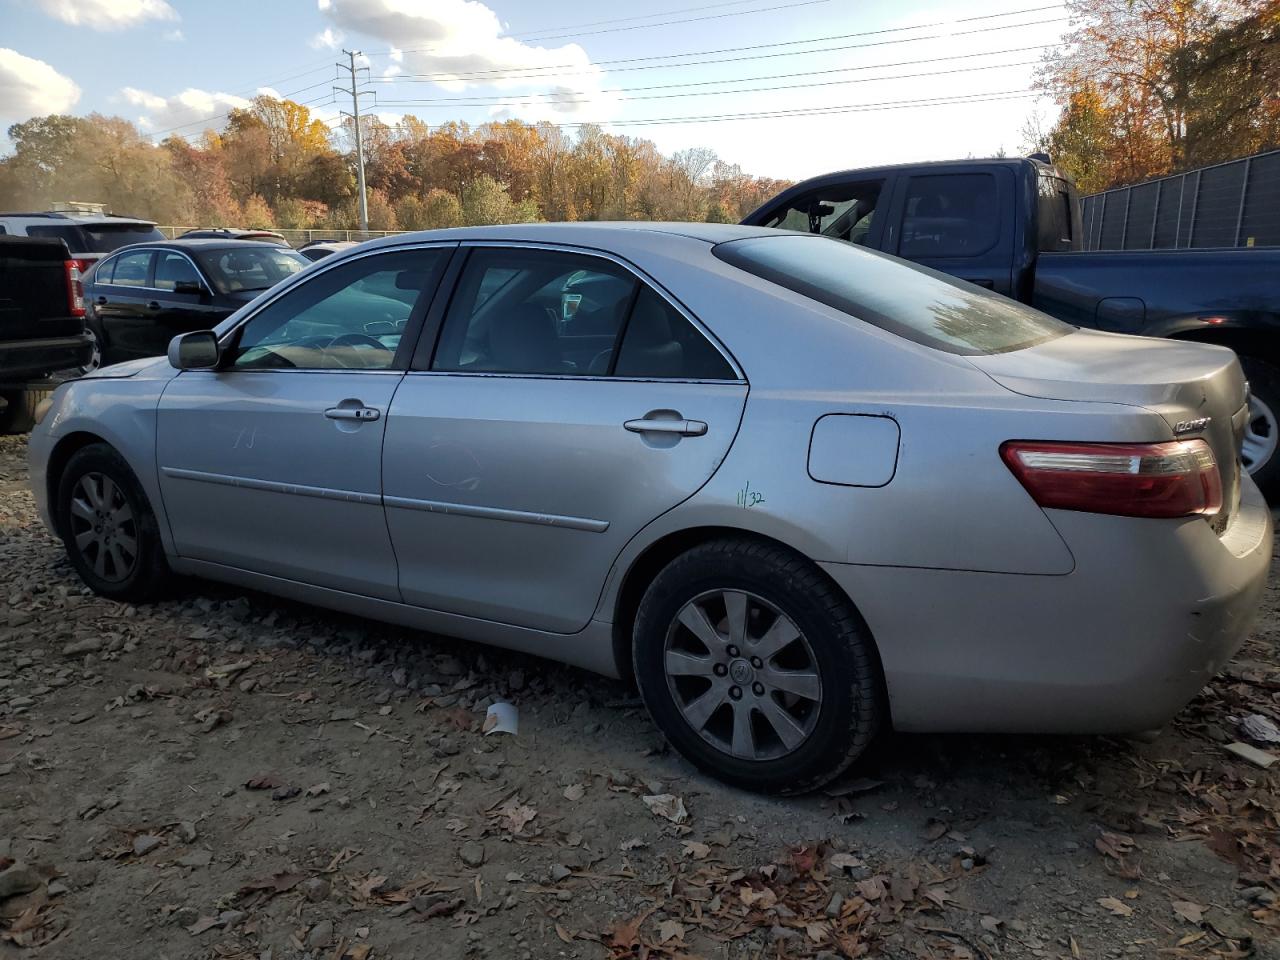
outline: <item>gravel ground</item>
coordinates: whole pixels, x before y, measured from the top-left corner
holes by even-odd
[[[0,565],[7,604],[0,611],[0,956],[214,958],[711,958],[1280,957],[1280,763],[1265,772],[1225,750],[1248,715],[1280,720],[1279,616],[1274,582],[1259,629],[1231,666],[1152,744],[1105,738],[888,736],[833,789],[800,799],[771,800],[728,789],[699,775],[668,750],[627,687],[571,669],[205,583],[184,583],[172,600],[148,607],[121,606],[89,595],[36,518],[26,483],[24,439],[0,437]],[[483,735],[485,708],[497,699],[518,705],[520,733]]]

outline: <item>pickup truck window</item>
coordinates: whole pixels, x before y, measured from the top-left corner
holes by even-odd
[[[858,244],[865,245],[874,219],[884,180],[869,180],[828,187],[802,195],[777,212],[762,225],[769,227],[817,234]]]
[[[1060,178],[1041,175],[1037,180],[1038,251],[1043,252],[1071,251],[1073,242],[1071,196],[1066,182]]]
[[[1068,334],[1076,328],[1003,297],[987,293],[940,272],[904,263],[883,254],[821,239],[780,234],[775,237],[756,237],[717,244],[712,253],[727,263],[908,340],[954,354],[981,355],[1007,352],[1029,347]]]
[[[988,251],[998,240],[999,223],[995,177],[988,173],[966,173],[916,176],[910,178],[906,195],[899,256],[912,259],[927,259],[949,257],[973,257]]]

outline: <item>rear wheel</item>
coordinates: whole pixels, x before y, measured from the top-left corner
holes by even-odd
[[[1250,386],[1249,418],[1245,428],[1241,454],[1242,463],[1264,494],[1273,499],[1280,496],[1280,369],[1268,363],[1249,357],[1242,357],[1241,362]]]
[[[726,539],[697,546],[671,562],[652,582],[641,601],[634,630],[633,660],[640,692],[656,722],[673,745],[699,768],[736,786],[763,792],[798,793],[818,787],[843,771],[868,746],[880,723],[879,669],[871,642],[850,602],[810,562],[778,546],[747,540]]]
[[[170,576],[153,511],[138,480],[123,458],[110,445],[99,443],[84,447],[71,457],[59,481],[56,505],[59,527],[69,558],[83,580],[96,592],[113,599],[134,602],[154,599],[161,593]]]
[[[6,403],[0,413],[0,434],[18,434],[28,432],[35,426],[36,409],[42,400],[52,396],[53,389],[25,389],[27,390],[6,391],[0,398]]]

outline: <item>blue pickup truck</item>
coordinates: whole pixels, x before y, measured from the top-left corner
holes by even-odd
[[[816,177],[787,189],[750,214],[743,223],[824,234],[902,257],[1024,302],[1073,324],[1115,332],[1186,339],[1229,346],[1237,351],[1251,386],[1250,417],[1242,443],[1242,462],[1271,498],[1280,494],[1280,248],[1082,252],[1079,204],[1073,183],[1041,154],[1031,158],[949,161],[859,169]]]

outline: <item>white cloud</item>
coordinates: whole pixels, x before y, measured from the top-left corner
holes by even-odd
[[[24,121],[34,116],[65,112],[79,100],[81,91],[74,82],[43,61],[28,57],[7,48],[0,48],[0,121]]]
[[[597,94],[602,73],[583,48],[574,43],[552,48],[527,44],[504,34],[504,26],[492,9],[477,0],[434,0],[429,4],[413,0],[318,0],[319,10],[336,28],[374,38],[392,47],[391,59],[406,74],[436,74],[438,87],[459,91],[485,86],[504,91],[523,89],[542,91],[551,83],[556,91],[575,91],[586,95],[565,98],[534,95],[508,112],[530,119],[553,119],[590,112],[592,120],[601,118],[609,104]],[[408,86],[382,92],[387,96],[419,97],[423,88]],[[390,67],[383,76],[396,76]],[[502,76],[503,72],[525,76]]]
[[[165,32],[163,35],[163,39],[170,42],[180,42],[185,40],[185,36],[182,30],[176,28]]]
[[[324,48],[332,50],[337,50],[345,38],[343,31],[328,28],[313,36],[309,42],[310,46],[315,49],[319,49]]]
[[[250,101],[232,94],[189,88],[176,95],[166,97],[132,87],[121,89],[121,95],[127,103],[142,108],[144,112],[136,118],[140,130],[155,132],[172,130],[180,136],[197,137],[208,126],[219,127],[223,125],[222,116],[232,109],[249,107]]]
[[[72,25],[84,25],[96,30],[107,31],[118,30],[138,25],[151,20],[176,21],[180,19],[176,11],[164,0],[37,0],[38,5],[48,15]]]

